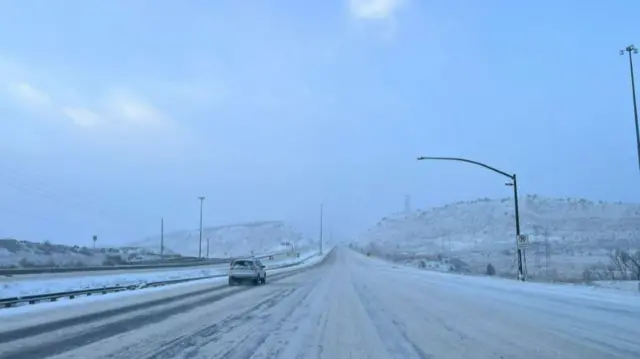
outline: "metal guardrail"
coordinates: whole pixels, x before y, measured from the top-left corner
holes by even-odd
[[[31,274],[62,273],[93,271],[104,271],[127,270],[157,269],[162,268],[169,268],[190,267],[221,264],[228,263],[226,259],[225,261],[209,261],[191,262],[175,263],[153,264],[136,264],[112,266],[98,266],[76,267],[58,267],[36,268],[6,269],[0,269],[0,276],[7,276]]]
[[[242,257],[234,257],[232,258],[219,258],[200,260],[180,262],[175,262],[152,264],[132,264],[112,266],[98,266],[76,267],[57,267],[35,268],[5,269],[0,269],[0,276],[8,276],[32,274],[65,273],[91,271],[104,271],[127,270],[159,269],[164,268],[194,267],[199,266],[223,264],[230,263],[233,259]],[[257,259],[262,259],[287,253],[285,252],[274,253],[255,256]]]
[[[21,303],[35,304],[46,301],[53,302],[63,298],[73,299],[80,296],[90,296],[96,294],[105,294],[126,291],[149,288],[175,284],[193,281],[215,278],[226,277],[227,273],[207,276],[187,278],[128,285],[69,291],[17,297],[0,298],[0,308],[9,308]],[[315,256],[311,256],[292,263],[281,265],[271,266],[267,266],[267,270],[280,269],[296,266],[302,264]]]

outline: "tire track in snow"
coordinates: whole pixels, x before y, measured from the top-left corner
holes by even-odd
[[[181,304],[162,310],[156,310],[149,312],[143,312],[139,314],[121,321],[109,322],[100,325],[89,327],[78,335],[62,338],[54,342],[46,342],[39,345],[28,347],[17,351],[1,353],[0,359],[41,359],[66,352],[79,347],[126,332],[132,331],[147,325],[160,322],[170,317],[199,306],[203,304],[217,301],[245,290],[240,288],[239,290],[221,291],[222,293],[204,297],[194,301]]]
[[[296,304],[306,302],[311,293],[314,285],[308,285],[298,288],[285,299],[291,299],[288,303],[278,302],[278,308],[270,307],[274,309],[286,308],[286,310],[280,312],[276,311],[268,312],[257,316],[258,322],[249,322],[244,324],[258,330],[249,331],[249,335],[242,336],[240,341],[229,343],[230,348],[219,355],[217,352],[214,356],[206,355],[202,359],[214,357],[236,359],[249,359],[254,357],[254,355],[272,333],[280,328],[284,323],[290,319],[294,311],[300,308]],[[271,358],[276,357],[280,350],[273,350]],[[300,298],[296,300],[292,299]]]
[[[279,358],[283,350],[291,343],[287,340],[273,340],[281,332],[290,324],[294,325],[293,332],[297,330],[301,319],[304,320],[304,316],[294,316],[308,307],[309,300],[324,277],[325,271],[307,272],[307,277],[302,277],[300,282],[288,283],[297,287],[294,291],[266,310],[258,312],[253,321],[247,321],[241,326],[236,327],[234,331],[227,333],[230,339],[225,345],[227,349],[210,346],[201,350],[203,355],[198,357],[204,359],[218,358],[243,359],[257,358],[266,359]],[[326,268],[335,262],[336,253],[332,252],[325,259],[319,268]],[[292,332],[288,331],[290,337]],[[265,347],[266,342],[269,346]]]
[[[226,334],[233,331],[237,327],[250,322],[254,317],[250,314],[269,309],[278,304],[282,299],[287,297],[297,290],[295,289],[283,289],[243,311],[229,316],[221,321],[208,326],[188,335],[177,338],[158,349],[140,356],[140,358],[157,359],[168,359],[181,358],[185,359],[197,357],[201,348],[211,343],[218,343],[222,338]]]
[[[375,325],[380,337],[384,340],[386,345],[392,352],[394,357],[400,358],[433,359],[433,355],[425,352],[419,346],[409,339],[403,326],[393,318],[383,317],[384,307],[381,302],[377,301],[366,286],[360,283],[354,282],[353,286],[362,304],[370,318]]]
[[[282,319],[270,330],[270,334],[261,346],[257,348],[250,358],[255,359],[290,358],[303,359],[320,358],[318,336],[324,337],[328,313],[326,306],[330,301],[328,289],[331,279],[325,271],[312,285],[308,285],[309,289],[300,300],[290,303],[282,303],[288,308]]]
[[[255,359],[289,358],[304,359],[319,358],[322,350],[318,337],[324,338],[328,314],[326,306],[331,301],[329,288],[336,274],[334,266],[325,266],[323,271],[314,273],[316,277],[312,277],[306,284],[309,289],[301,299],[289,304],[289,308],[283,320],[279,321],[261,346],[257,348],[250,358]],[[337,253],[332,253],[327,259],[327,264],[335,265]]]
[[[230,315],[216,319],[214,323],[173,339],[169,342],[158,345],[152,350],[143,350],[151,343],[140,343],[140,348],[130,347],[119,351],[114,355],[109,355],[109,358],[129,359],[130,357],[156,359],[181,358],[187,359],[200,358],[250,358],[264,342],[271,333],[290,317],[292,312],[304,301],[315,286],[315,276],[313,271],[307,274],[312,275],[311,280],[305,276],[303,281],[290,283],[284,282],[272,282],[266,287],[260,287],[266,290],[276,290],[265,294],[256,293],[258,300],[253,302],[251,306],[240,311],[230,306]],[[331,263],[334,254],[330,254],[322,264]],[[244,298],[239,305],[243,305],[249,298]],[[206,313],[208,305],[203,305],[202,310]]]

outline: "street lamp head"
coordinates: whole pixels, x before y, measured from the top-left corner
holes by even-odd
[[[638,53],[638,49],[635,47],[636,46],[632,44],[628,46],[625,49],[620,51],[620,55],[624,55],[625,52],[629,52],[631,55],[631,53],[636,54]]]
[[[513,186],[513,183],[512,182],[509,182],[505,183],[505,186]]]

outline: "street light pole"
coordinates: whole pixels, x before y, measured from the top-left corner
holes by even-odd
[[[638,120],[638,112],[637,108],[635,88],[634,71],[633,65],[632,54],[638,54],[638,49],[633,45],[628,45],[625,49],[620,51],[620,55],[624,55],[626,51],[628,54],[630,70],[631,82],[632,92],[632,96],[634,112],[634,116],[636,135],[637,152],[639,169],[640,167],[640,132]]]
[[[515,221],[516,229],[516,247],[518,266],[518,278],[525,282],[525,278],[523,268],[523,259],[522,252],[517,243],[520,234],[520,222],[518,198],[517,181],[516,174],[510,174],[493,167],[480,162],[462,158],[450,157],[430,157],[422,156],[417,158],[419,160],[440,160],[464,162],[483,167],[494,172],[502,175],[510,179],[513,182],[505,184],[509,186],[513,186],[514,192]]]
[[[164,250],[164,221],[162,216],[161,221],[161,226],[160,247],[160,254],[161,258],[163,258]]]
[[[197,197],[200,201],[200,217],[199,236],[199,253],[198,258],[202,258],[202,235],[203,215],[203,202],[205,198],[204,196]]]
[[[520,222],[518,196],[517,177],[515,173],[511,177],[512,183],[506,185],[510,185],[513,187],[514,193],[515,220],[516,224],[516,245],[519,275],[524,282],[525,279],[523,264],[523,254],[521,249],[519,248],[518,239],[521,233]]]

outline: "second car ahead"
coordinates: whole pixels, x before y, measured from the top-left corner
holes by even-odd
[[[256,285],[259,284],[266,284],[266,274],[265,267],[257,258],[251,258],[247,259],[236,259],[231,262],[229,272],[229,285],[232,286],[244,282],[250,282]]]

